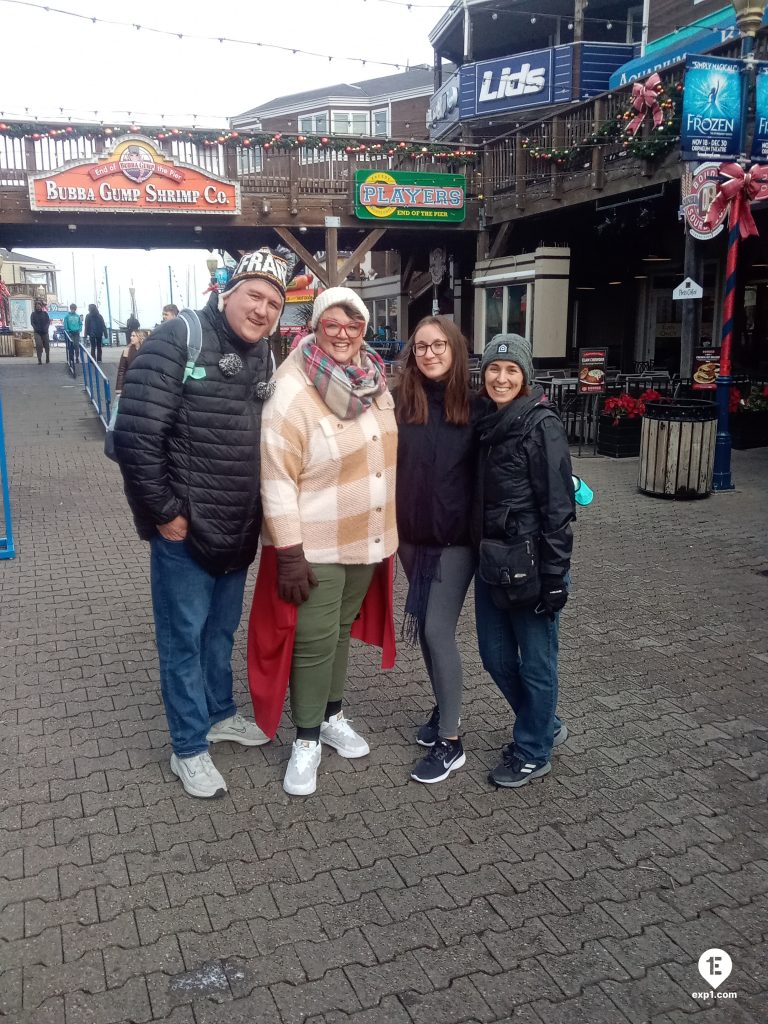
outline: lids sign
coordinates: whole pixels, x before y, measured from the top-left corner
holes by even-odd
[[[706,225],[706,219],[709,208],[716,195],[720,163],[714,162],[707,162],[697,166],[687,165],[683,173],[681,186],[682,200],[682,209],[691,235],[698,240],[707,240],[715,237],[722,231],[727,212],[725,208],[712,226]]]
[[[241,209],[239,184],[181,162],[170,159],[157,151],[150,140],[140,136],[129,136],[116,141],[114,148],[106,157],[97,156],[85,161],[73,161],[53,172],[42,172],[29,176],[30,209],[40,211],[63,212],[157,213],[238,214]]]

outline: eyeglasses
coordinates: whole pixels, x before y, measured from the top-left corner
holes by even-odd
[[[416,356],[423,357],[430,351],[437,357],[445,353],[447,346],[446,340],[439,339],[429,343],[420,342],[413,345],[413,350]]]
[[[343,332],[344,336],[349,339],[356,339],[362,336],[365,329],[365,323],[362,321],[353,321],[346,324],[342,324],[334,320],[321,320],[319,322],[324,332],[328,337],[335,338],[341,337]]]

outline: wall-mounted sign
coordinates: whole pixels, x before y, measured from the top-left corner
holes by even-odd
[[[118,139],[109,154],[100,154],[88,160],[69,162],[56,171],[48,171],[30,175],[29,188],[31,210],[61,212],[157,213],[169,214],[192,213],[196,215],[217,214],[239,214],[241,209],[239,184],[209,173],[191,165],[174,160],[158,152],[151,141],[141,136],[129,136]]]
[[[699,299],[703,298],[703,290],[702,286],[695,282],[690,277],[686,278],[673,290],[672,297],[674,301],[693,299]]]
[[[401,221],[417,224],[432,221],[455,223],[465,220],[465,178],[461,175],[417,173],[413,172],[357,170],[355,174],[355,215],[362,219]]]
[[[459,120],[459,72],[452,76],[436,91],[431,100],[426,116],[426,126],[430,133],[430,137],[438,137]]]
[[[552,102],[553,81],[552,67],[553,63],[553,50],[545,49],[476,63],[473,68],[474,76],[474,114],[478,115],[548,104]],[[462,117],[467,115],[462,107]]]
[[[606,389],[606,372],[608,348],[579,348],[578,394],[604,394]]]
[[[32,302],[31,298],[25,297],[11,297],[9,301],[10,309],[10,325],[13,331],[32,331],[31,324]]]
[[[768,161],[768,63],[761,62],[756,65],[755,96],[755,120],[751,156],[753,160],[763,162]]]
[[[738,158],[741,150],[743,129],[742,120],[742,99],[745,86],[744,61],[689,55],[686,60],[681,127],[681,141],[682,159],[687,160],[716,159],[721,160]]]
[[[681,188],[681,206],[690,232],[693,237],[700,240],[706,240],[714,237],[722,231],[727,211],[725,207],[712,225],[705,223],[710,206],[716,195],[718,179],[719,163],[707,162],[697,166],[686,165],[682,175]]]

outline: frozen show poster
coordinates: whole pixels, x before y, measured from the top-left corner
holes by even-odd
[[[745,86],[744,65],[742,61],[688,55],[686,60],[681,131],[682,159],[692,161],[737,159],[742,147],[743,90]]]
[[[768,63],[760,62],[756,66],[755,111],[755,123],[751,154],[752,159],[759,162],[768,162]]]

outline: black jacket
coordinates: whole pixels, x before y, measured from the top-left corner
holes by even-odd
[[[479,543],[481,531],[484,538],[501,539],[512,536],[539,535],[540,573],[562,577],[569,569],[573,543],[571,523],[575,518],[575,505],[570,454],[564,427],[557,412],[547,404],[540,387],[534,385],[534,393],[529,397],[520,398],[499,410],[487,399],[486,412],[478,424],[480,449],[473,537]]]
[[[31,325],[34,332],[43,335],[48,335],[50,324],[50,317],[48,313],[43,310],[34,310],[30,317]]]
[[[107,330],[105,322],[101,314],[97,313],[88,313],[85,318],[84,331],[85,337],[92,338],[101,339],[107,334]]]
[[[428,403],[428,423],[423,425],[404,423],[398,418],[398,441],[396,507],[399,540],[416,545],[442,547],[470,544],[470,525],[476,456],[475,424],[477,403],[471,405],[470,423],[463,427],[446,422],[444,403],[445,385],[438,382],[424,381]],[[393,394],[397,411],[399,393],[396,387]]]
[[[216,293],[199,315],[203,329],[203,346],[192,375],[183,383],[187,355],[186,324],[179,317],[163,323],[141,347],[126,375],[115,426],[115,450],[123,475],[125,492],[140,536],[148,540],[156,534],[156,526],[168,522],[181,514],[189,520],[187,550],[210,573],[217,576],[248,566],[255,557],[262,516],[260,496],[259,452],[262,404],[255,387],[271,377],[272,363],[266,339],[252,345],[237,338],[218,309]],[[238,356],[243,366],[230,376],[221,371],[220,360],[227,354]]]

